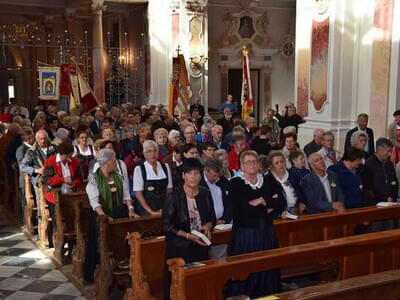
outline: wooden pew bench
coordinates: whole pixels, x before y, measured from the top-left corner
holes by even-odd
[[[78,235],[83,240],[87,233],[82,232],[81,228],[76,228],[76,226],[81,227],[82,222],[81,218],[85,219],[90,218],[90,215],[82,216],[81,209],[83,203],[89,204],[89,200],[85,191],[78,191],[66,194],[61,194],[60,189],[53,189],[56,200],[55,208],[54,211],[56,227],[53,234],[54,252],[54,257],[61,266],[69,262],[66,252],[68,250],[70,254],[73,249],[65,249],[65,243],[76,244]]]
[[[144,217],[129,219],[131,218],[116,219],[111,221],[105,217],[98,217],[99,227],[99,248],[100,260],[96,268],[94,276],[95,278],[95,287],[96,299],[108,299],[109,291],[114,282],[119,282],[119,278],[129,276],[129,270],[118,268],[119,263],[123,261],[128,262],[129,258],[129,247],[126,240],[126,237],[129,232],[159,234],[161,227],[161,218],[157,216],[144,216]]]
[[[34,234],[34,229],[38,227],[36,226],[35,228],[34,224],[34,220],[37,216],[37,209],[35,201],[35,198],[31,181],[30,175],[26,173],[24,173],[24,177],[25,187],[24,185],[25,193],[25,200],[26,202],[24,210],[24,229],[25,233],[28,237],[32,239]]]
[[[278,268],[292,267],[302,263],[317,263],[335,260],[340,264],[340,280],[358,276],[371,274],[400,268],[400,229],[386,231],[311,243],[257,252],[230,257],[224,259],[203,261],[205,265],[185,270],[185,262],[181,257],[168,260],[169,269],[172,273],[172,279],[170,295],[172,300],[198,299],[211,300],[223,299],[223,291],[226,284],[229,280],[245,280],[250,274]]]
[[[391,219],[396,217],[400,217],[400,207],[385,208],[368,207],[364,208],[348,210],[342,213],[338,213],[332,212],[313,215],[302,216],[297,220],[278,220],[274,221],[276,234],[280,243],[280,247],[285,247],[318,241],[322,241],[331,239],[353,235],[355,227],[362,222],[369,221]],[[161,238],[146,240],[141,239],[139,234],[133,233],[128,236],[131,251],[130,260],[130,273],[132,280],[132,288],[127,290],[127,294],[135,295],[140,294],[147,295],[146,289],[150,289],[152,295],[160,298],[161,294],[159,292],[162,288],[165,260],[165,239]],[[286,268],[280,271],[282,278],[294,277],[308,274],[324,272],[323,275],[331,275],[334,265],[318,264],[316,263],[294,268]],[[212,238],[213,245],[224,244],[229,243],[230,237],[230,230],[214,230]],[[131,297],[126,299],[136,299]]]
[[[400,269],[397,269],[369,275],[359,276],[352,278],[313,286],[275,295],[281,300],[338,300],[352,300],[356,299],[371,300],[381,299],[390,300],[396,300],[400,299]]]

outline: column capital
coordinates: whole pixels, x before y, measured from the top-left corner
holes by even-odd
[[[190,13],[191,13],[195,15],[202,15],[207,12],[206,11],[207,4],[207,0],[187,0],[185,6],[185,7],[189,14]]]
[[[107,6],[105,5],[104,4],[104,0],[91,0],[91,4],[92,12],[94,13],[98,13],[103,11],[106,10]]]

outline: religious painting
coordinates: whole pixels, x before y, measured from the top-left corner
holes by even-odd
[[[327,99],[328,66],[329,33],[329,17],[324,20],[319,22],[313,19],[312,28],[312,36],[311,59],[310,84],[310,98],[314,106],[317,111],[321,111]]]
[[[59,100],[60,92],[60,68],[56,67],[41,67],[37,70],[39,71],[39,76],[40,94],[39,99],[44,100]]]
[[[253,21],[251,17],[247,16],[242,16],[244,17],[240,18],[240,24],[238,32],[242,39],[251,39],[255,32],[253,25]]]

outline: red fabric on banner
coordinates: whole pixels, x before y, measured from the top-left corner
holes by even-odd
[[[60,91],[60,95],[63,96],[69,96],[72,92],[70,79],[69,75],[76,75],[76,65],[74,64],[62,64],[61,67],[61,77],[60,86],[61,84]],[[80,64],[79,67],[82,73],[84,69],[82,64]]]
[[[69,96],[71,93],[71,88],[69,76],[69,64],[63,64],[61,65],[61,69],[60,94],[62,96]]]
[[[92,92],[90,92],[81,98],[81,102],[82,108],[85,113],[90,111],[96,107],[98,105],[96,100]]]

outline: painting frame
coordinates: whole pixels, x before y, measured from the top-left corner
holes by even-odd
[[[45,101],[49,100],[54,101],[58,101],[60,98],[60,76],[61,72],[59,67],[38,67],[39,79],[39,88],[40,92],[39,99]]]

